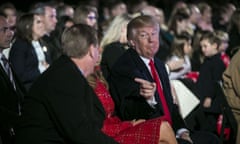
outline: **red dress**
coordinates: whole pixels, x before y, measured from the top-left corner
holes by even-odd
[[[102,130],[105,134],[112,137],[118,142],[121,144],[158,144],[159,140],[160,133],[160,127],[162,120],[163,119],[159,118],[148,120],[135,126],[132,125],[130,121],[121,121],[118,117],[113,115],[115,105],[110,95],[108,90],[104,84],[101,81],[97,80],[96,83],[95,92],[100,100],[105,110],[106,114],[106,116]]]

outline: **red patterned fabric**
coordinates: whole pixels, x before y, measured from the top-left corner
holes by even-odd
[[[160,127],[162,120],[161,118],[151,119],[153,120],[148,120],[142,123],[135,126],[132,125],[130,121],[121,121],[118,117],[113,115],[114,109],[114,103],[106,87],[101,81],[97,80],[96,85],[95,92],[103,105],[104,108],[106,113],[106,118],[104,121],[104,127],[103,125],[102,131],[109,136],[113,137],[115,140],[121,144],[158,144],[160,133],[159,135],[160,129]]]
[[[221,53],[221,58],[226,67],[230,64],[230,59],[228,55],[224,52]]]

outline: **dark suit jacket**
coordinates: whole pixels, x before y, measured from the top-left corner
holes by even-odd
[[[112,67],[116,61],[126,50],[126,44],[123,44],[119,42],[114,42],[112,43],[111,43],[105,46],[103,51],[100,66],[101,64],[101,69],[103,73],[103,76],[106,78],[104,79],[108,79],[109,75],[110,75],[110,71]]]
[[[51,61],[54,61],[61,56],[62,52],[60,41],[58,41],[58,38],[57,40],[56,35],[52,35],[55,33],[53,33],[49,36],[45,35],[41,38],[41,42],[43,45],[44,46],[47,48],[47,53],[50,58]]]
[[[212,103],[210,107],[208,108],[204,108],[204,111],[218,114],[221,113],[221,105],[222,103],[218,94],[219,92],[217,86],[218,86],[218,82],[221,82],[222,80],[222,75],[226,67],[224,64],[222,59],[221,58],[221,54],[216,54],[216,55],[209,57],[205,58],[200,70],[198,79],[196,84],[197,96],[199,96],[200,102],[203,103],[206,97],[210,97],[212,99]]]
[[[13,73],[13,77],[15,82],[16,90],[14,88],[9,78],[5,72],[1,64],[0,65],[0,135],[2,138],[3,142],[7,144],[12,141],[12,138],[9,132],[10,128],[15,128],[16,123],[18,120],[20,112],[21,109],[20,109],[19,105],[21,105],[21,103],[25,94],[25,90],[22,85],[21,85],[14,72]]]
[[[73,144],[113,144],[117,143],[114,140],[102,133],[101,129],[105,115],[104,110],[100,102],[91,87],[90,87],[78,68],[68,57],[62,56],[49,67],[47,71],[43,73],[37,81],[33,85],[29,93],[26,97],[23,107],[23,113],[22,118],[16,133],[17,139],[16,138],[17,144]]]
[[[163,115],[163,113],[159,98],[159,97],[156,91],[155,95],[155,99],[159,102],[158,103],[155,108],[151,107],[142,96],[140,96],[139,91],[140,89],[139,84],[134,81],[134,78],[138,77],[153,82],[152,77],[148,69],[142,60],[134,49],[130,48],[121,56],[115,64],[112,69],[109,84],[110,82],[110,89],[114,100],[116,104],[117,111],[121,118],[125,120],[139,119],[143,118],[144,119],[148,119],[161,116]],[[162,83],[163,88],[165,97],[172,117],[173,123],[173,128],[176,130],[180,128],[186,127],[183,121],[175,104],[174,105],[171,93],[168,75],[166,71],[164,63],[163,63],[155,57],[155,65]]]
[[[9,61],[11,62],[16,73],[21,81],[27,89],[29,89],[33,82],[37,79],[40,74],[40,72],[38,68],[38,59],[34,48],[31,43],[25,40],[23,40],[19,38],[17,38],[12,47],[10,51],[9,57]],[[45,54],[47,62],[49,63],[49,61],[47,55]]]

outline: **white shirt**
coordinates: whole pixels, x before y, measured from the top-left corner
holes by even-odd
[[[1,59],[3,54],[1,52],[0,54],[0,62],[3,68],[4,68],[4,65]]]
[[[40,41],[32,41],[32,45],[34,48],[37,56],[38,62],[38,68],[41,74],[43,72],[48,68],[44,65],[46,64],[46,59],[42,48],[39,42]]]
[[[172,80],[178,79],[179,78],[183,78],[185,74],[191,71],[191,64],[190,59],[188,55],[185,55],[184,58],[184,62],[181,69],[177,71],[171,71],[169,75],[169,79]],[[178,56],[172,56],[169,61],[176,61],[180,59]]]
[[[151,69],[149,65],[150,59],[145,58],[141,56],[140,57],[143,61],[147,67],[151,75]],[[155,104],[157,104],[155,97],[153,95],[152,99],[148,99],[147,102],[152,108]],[[188,130],[184,128],[181,128],[178,130],[177,131],[176,137],[179,138],[182,133],[185,132],[190,132]]]

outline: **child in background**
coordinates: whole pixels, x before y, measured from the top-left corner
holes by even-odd
[[[192,50],[191,42],[191,36],[189,34],[185,33],[178,36],[176,36],[173,42],[171,47],[172,51],[171,56],[168,61],[167,63],[171,61],[177,61],[182,60],[184,61],[181,68],[180,68],[176,70],[171,71],[169,75],[170,80],[176,80],[174,79],[184,78],[184,75],[189,72],[191,71],[190,55]]]
[[[225,52],[229,45],[228,43],[229,41],[229,37],[228,33],[220,30],[216,31],[215,32],[216,36],[221,40],[221,42],[219,46],[219,51],[221,54],[221,58],[223,61],[226,67],[228,66],[230,62],[230,58],[229,57]]]
[[[220,81],[222,81],[222,75],[226,67],[221,58],[221,54],[219,51],[219,47],[221,43],[221,40],[217,37],[215,33],[209,32],[205,32],[207,33],[203,34],[200,40],[200,45],[204,56],[205,56],[203,64],[201,66],[198,79],[196,85],[196,90],[197,94],[199,97],[201,106],[202,106],[206,116],[210,125],[208,130],[215,132],[216,128],[211,126],[216,124],[217,118],[220,112],[220,104],[219,98],[216,94],[216,88],[215,90],[216,84]]]

